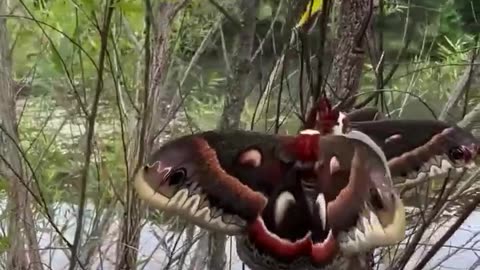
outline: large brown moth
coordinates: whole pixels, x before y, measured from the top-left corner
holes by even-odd
[[[154,154],[149,162],[137,175],[135,185],[140,197],[154,207],[183,217],[195,224],[207,229],[237,236],[240,250],[247,248],[261,254],[260,260],[251,253],[239,252],[243,260],[251,263],[274,261],[274,268],[280,267],[287,268],[301,264],[321,267],[332,264],[341,252],[346,253],[360,252],[381,245],[390,244],[400,240],[404,231],[403,205],[393,191],[386,161],[380,149],[372,149],[373,142],[359,132],[354,132],[344,135],[321,135],[315,132],[298,136],[279,136],[243,131],[221,132],[210,131],[180,138],[167,143]],[[314,154],[310,157],[301,157],[310,149]]]
[[[394,244],[402,239],[405,231],[405,219],[403,205],[393,186],[392,178],[409,178],[427,171],[422,177],[429,177],[442,174],[447,165],[461,169],[472,164],[477,155],[479,143],[471,134],[457,127],[436,121],[391,120],[382,118],[373,109],[346,114],[319,105],[320,109],[310,114],[311,125],[297,136],[274,135],[245,131],[209,131],[186,136],[168,142],[155,152],[143,169],[138,172],[135,182],[135,187],[140,197],[153,207],[182,217],[194,224],[212,231],[233,235],[237,238],[237,250],[242,260],[252,269],[295,269],[299,267],[317,269],[337,269],[343,265],[342,257],[369,251],[379,246]],[[431,169],[438,163],[440,170]],[[421,127],[423,131],[410,134]]]

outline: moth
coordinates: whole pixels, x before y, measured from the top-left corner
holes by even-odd
[[[279,136],[243,131],[221,132],[210,131],[180,138],[164,145],[152,158],[148,165],[136,176],[136,188],[141,197],[154,207],[183,217],[195,224],[210,230],[237,236],[239,256],[251,265],[273,261],[276,269],[293,267],[299,264],[321,266],[332,263],[340,253],[355,253],[381,245],[393,243],[402,239],[404,231],[404,216],[402,203],[393,191],[385,159],[378,150],[372,150],[369,141],[355,133],[342,136],[322,136],[318,134],[303,134],[304,136]],[[303,147],[307,149],[317,149],[312,158],[300,156],[306,151],[295,151]]]
[[[303,131],[297,136],[274,135],[247,131],[209,131],[186,136],[168,142],[155,152],[145,166],[137,173],[135,187],[140,197],[153,207],[180,216],[205,229],[236,236],[237,240],[237,251],[241,259],[252,269],[340,269],[344,263],[343,257],[369,251],[379,246],[394,244],[403,238],[405,231],[405,217],[403,205],[393,186],[393,178],[433,177],[453,168],[462,168],[473,165],[478,152],[479,143],[471,134],[457,127],[438,121],[395,120],[383,119],[373,110],[362,110],[348,114],[336,111],[323,104],[312,111]]]

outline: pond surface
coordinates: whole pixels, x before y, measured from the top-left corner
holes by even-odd
[[[480,269],[480,212],[474,212],[431,261],[425,269]],[[167,263],[167,258],[165,250],[161,248],[165,243],[167,228],[147,223],[142,230],[140,240],[139,259],[149,261],[137,269],[152,270],[163,270]],[[59,246],[64,246],[56,240],[55,232],[47,226],[38,235],[41,247],[44,251],[42,257],[45,263],[51,266],[51,270],[62,270],[67,268],[69,261],[67,256],[69,252],[63,248],[58,249]],[[100,256],[95,256],[93,262],[92,269],[114,269],[112,262],[115,260],[116,242],[119,230],[119,222],[111,222],[107,234],[103,235]],[[69,241],[73,241],[76,218],[76,211],[72,205],[63,204],[56,207],[56,224],[61,227],[67,227],[64,234]],[[242,270],[242,264],[235,251],[235,240],[231,239],[226,246],[227,262],[231,262],[231,270]],[[432,245],[445,231],[448,224],[436,228],[425,234],[426,238],[431,240],[421,243],[425,245]],[[424,249],[419,247],[407,269],[412,269],[413,263],[420,258]],[[88,206],[85,226],[88,230],[91,223],[92,206]],[[194,255],[196,244],[191,250],[186,260],[187,265],[184,269],[188,269],[189,262]],[[182,239],[177,246],[182,246]]]

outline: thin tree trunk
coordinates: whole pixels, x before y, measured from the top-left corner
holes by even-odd
[[[227,90],[222,114],[218,126],[219,130],[226,130],[239,129],[241,116],[244,109],[246,99],[250,92],[251,88],[251,84],[249,78],[252,68],[251,58],[253,50],[256,27],[256,16],[259,6],[259,0],[239,0],[239,8],[241,13],[242,27],[236,37],[232,59],[232,74],[229,74],[227,82]],[[225,249],[226,245],[226,236],[218,233],[209,233],[209,248],[210,254],[208,264],[208,269],[213,270],[221,270],[225,269],[226,263]],[[198,248],[203,248],[200,244]]]
[[[184,6],[187,1],[177,1],[155,2],[154,7],[149,6],[151,1],[147,1],[147,24],[152,24],[152,41],[150,50],[150,35],[147,36],[146,50],[147,70],[148,75],[145,79],[145,91],[141,100],[142,114],[131,118],[129,126],[130,140],[127,152],[129,173],[126,187],[125,212],[121,227],[121,234],[117,254],[117,270],[136,269],[138,251],[141,228],[141,221],[144,216],[144,208],[133,187],[133,176],[153,150],[155,137],[162,124],[160,120],[166,119],[168,113],[167,104],[169,105],[173,97],[162,88],[169,61],[169,37],[173,20],[179,9]]]
[[[100,213],[95,221],[94,221],[90,235],[87,238],[79,253],[79,260],[84,263],[85,268],[91,269],[92,265],[96,262],[94,258],[98,256],[101,250],[101,246],[103,241],[108,233],[109,228],[115,216],[115,208],[113,204],[109,208],[102,210],[101,215]],[[97,206],[100,208],[101,206]]]
[[[365,40],[370,21],[372,14],[373,4],[373,0],[343,0],[340,5],[338,25],[335,44],[335,54],[332,65],[332,70],[328,79],[328,84],[327,88],[332,101],[350,101],[347,103],[342,103],[341,109],[347,111],[351,109],[355,100],[350,98],[358,93],[360,88],[360,80],[362,73],[362,69],[365,59]],[[371,252],[363,255],[347,258],[347,269],[352,269],[367,270],[372,269],[371,256]]]
[[[24,169],[22,157],[17,147],[19,142],[16,117],[15,102],[15,95],[11,79],[11,64],[8,58],[8,50],[9,46],[5,18],[0,18],[0,128],[0,177],[5,179],[9,182],[8,191],[8,203],[7,207],[9,214],[8,232],[10,247],[8,254],[7,269],[12,270],[43,269],[39,252],[39,247],[35,231],[35,222],[33,217],[32,202],[32,196],[28,192],[27,187],[31,187],[31,180],[28,173]],[[0,0],[0,14],[5,14],[6,0]]]
[[[225,100],[223,110],[219,124],[219,129],[224,130],[235,129],[240,127],[240,118],[244,108],[246,98],[250,92],[251,86],[249,75],[252,69],[251,57],[253,49],[256,27],[256,16],[259,5],[259,0],[240,0],[239,6],[242,13],[242,20],[243,26],[236,38],[234,46],[234,50],[232,60],[232,73],[228,77]]]
[[[368,28],[369,18],[372,14],[373,0],[343,0],[340,5],[339,24],[337,30],[337,38],[335,42],[335,54],[332,65],[332,70],[328,79],[328,84],[327,89],[331,91],[329,95],[334,101],[344,100],[355,95],[359,91],[360,85],[359,83],[365,58],[364,47],[365,33]],[[348,104],[347,107],[350,107],[354,104]]]
[[[465,95],[466,92],[468,92],[473,82],[474,81],[478,81],[479,71],[479,66],[477,65],[480,60],[480,55],[479,50],[480,49],[476,48],[472,50],[469,62],[470,62],[456,83],[453,89],[447,102],[443,108],[438,118],[443,121],[446,121],[452,123],[456,122],[457,119],[462,117],[455,117],[452,115],[456,111],[463,111],[457,109],[460,101]]]

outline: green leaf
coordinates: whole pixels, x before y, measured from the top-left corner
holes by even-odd
[[[1,193],[6,192],[4,193],[8,192],[8,183],[6,179],[0,178],[0,192],[3,192]]]
[[[258,10],[257,17],[258,20],[264,20],[269,18],[272,17],[273,12],[272,9],[271,5],[267,4],[262,4]]]
[[[8,236],[0,236],[0,253],[2,253],[7,252],[10,246],[10,240]]]
[[[132,13],[137,14],[143,14],[144,12],[144,6],[142,1],[120,1],[118,5],[120,9],[124,12],[132,14]]]

